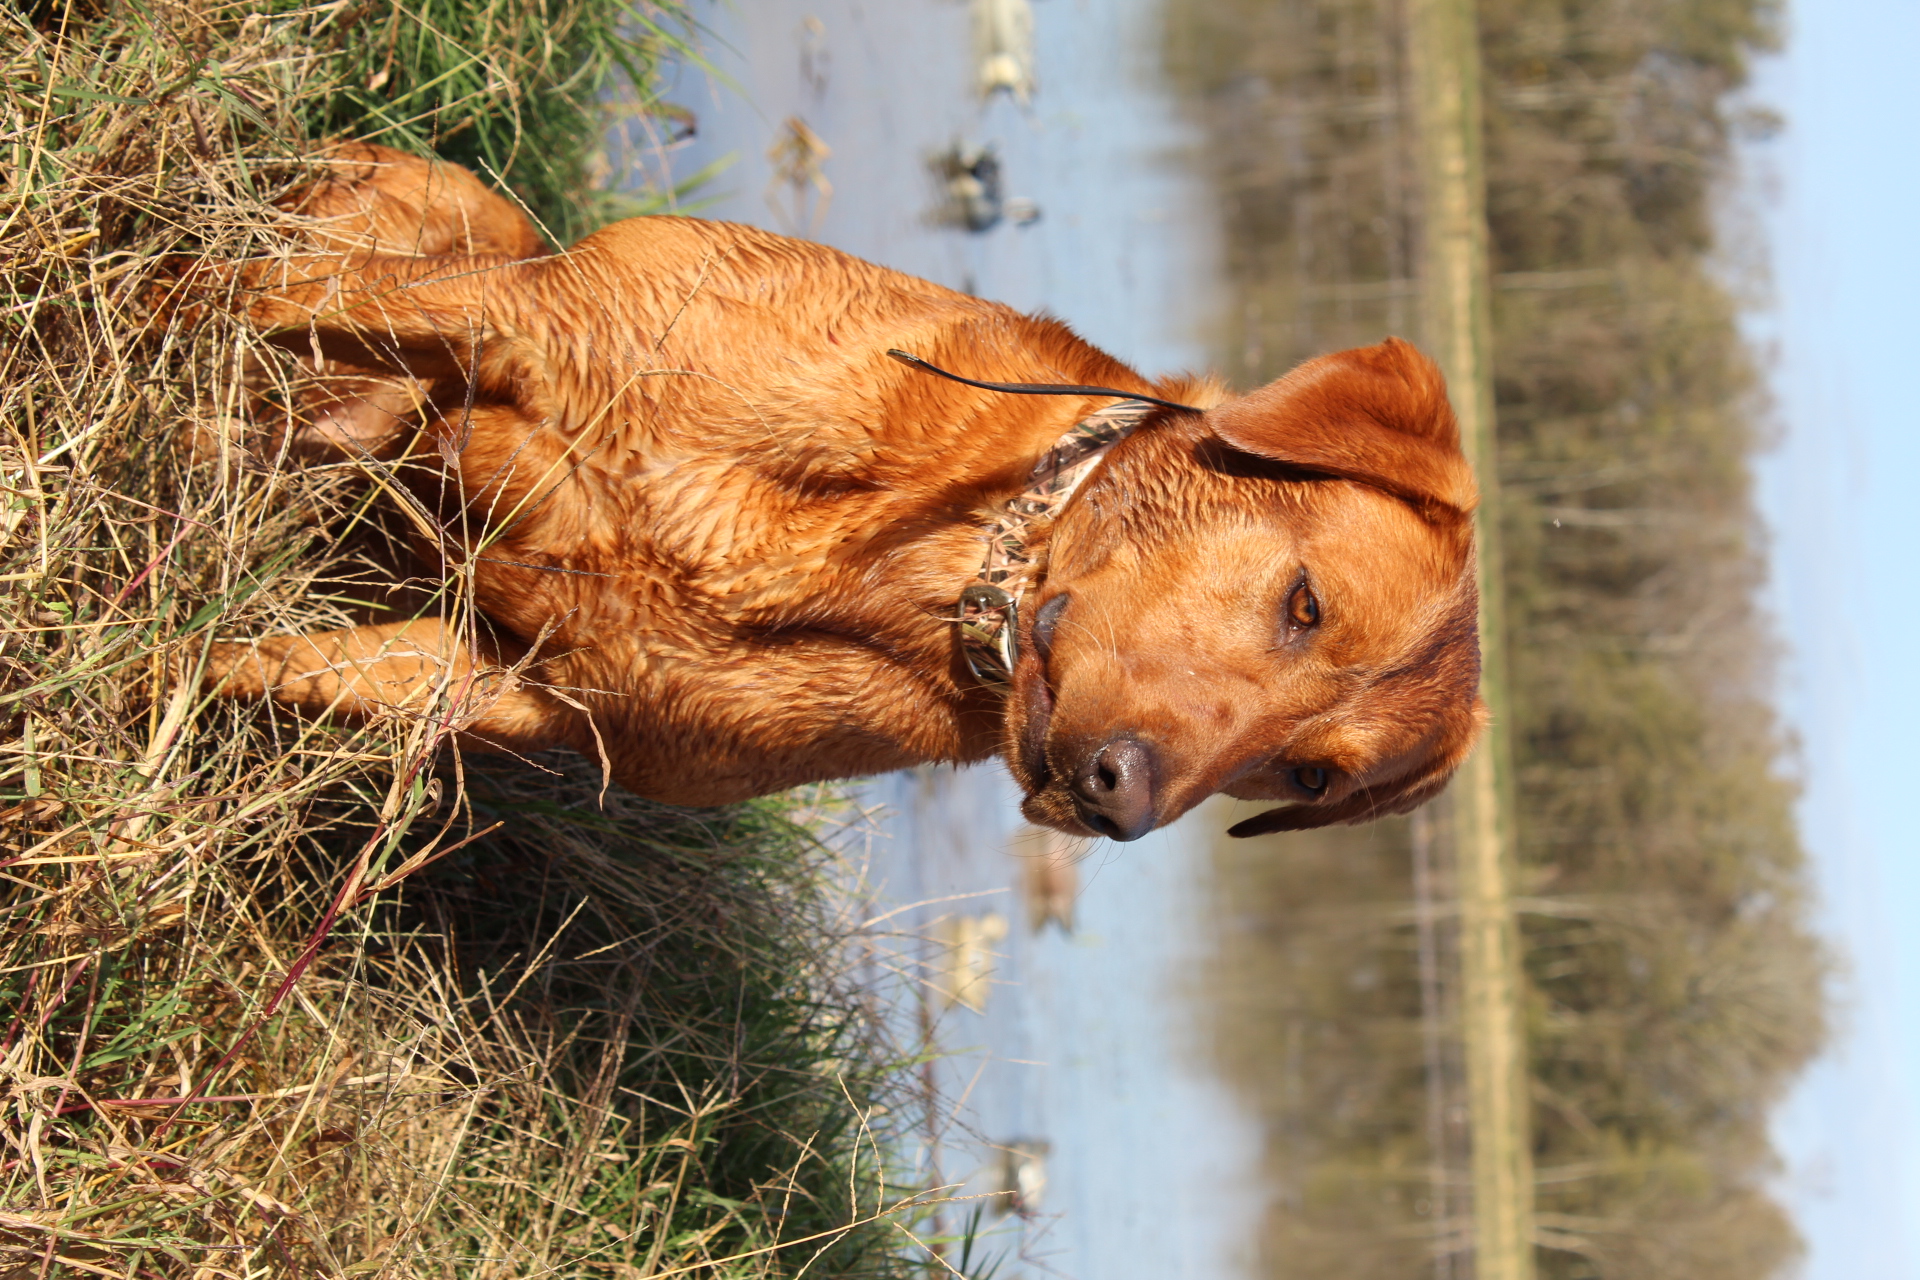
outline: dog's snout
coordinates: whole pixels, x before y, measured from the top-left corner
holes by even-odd
[[[1146,834],[1154,824],[1153,754],[1145,744],[1130,738],[1117,738],[1092,754],[1075,773],[1070,787],[1082,821],[1101,834],[1119,841],[1132,841]]]

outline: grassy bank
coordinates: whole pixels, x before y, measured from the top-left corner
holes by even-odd
[[[458,761],[444,746],[452,705],[415,708],[354,730],[201,699],[191,678],[213,639],[340,626],[385,608],[382,476],[366,465],[287,468],[260,447],[248,410],[284,399],[293,370],[220,313],[183,318],[153,304],[183,260],[248,258],[278,242],[272,199],[302,179],[305,155],[324,137],[358,136],[445,154],[498,176],[562,242],[617,208],[600,142],[608,108],[632,114],[642,140],[671,132],[654,73],[687,32],[677,10],[588,0],[436,0],[407,7],[97,0],[0,12],[0,280],[0,1029],[0,1276],[851,1276],[907,1273],[917,1210],[893,1173],[895,1056],[850,966],[859,931],[834,852],[815,837],[829,815],[770,804],[695,814],[609,794],[580,760]],[[463,607],[458,580],[439,586],[445,609]]]

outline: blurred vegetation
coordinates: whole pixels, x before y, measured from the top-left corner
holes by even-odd
[[[561,236],[603,213],[593,159],[612,112],[652,109],[655,62],[683,11],[616,0],[446,0],[414,8],[279,0],[46,0],[0,10],[0,925],[0,1276],[443,1278],[902,1276],[933,1264],[907,1242],[928,1216],[915,1183],[897,1177],[921,1097],[857,971],[872,947],[846,869],[819,836],[837,820],[829,796],[689,813],[606,793],[598,772],[569,757],[508,763],[497,775],[444,749],[461,709],[453,691],[352,729],[200,696],[194,676],[213,638],[328,629],[381,609],[387,576],[371,494],[393,481],[375,461],[284,467],[253,437],[248,405],[297,397],[299,369],[229,314],[160,304],[183,267],[273,253],[284,226],[271,201],[311,174],[305,157],[331,134],[360,134],[489,161]],[[431,607],[467,608],[456,574]]]
[[[607,190],[610,179],[633,177],[633,155],[608,156],[609,140],[635,136],[658,157],[685,131],[690,114],[662,98],[662,64],[700,61],[685,3],[609,3],[604,0],[410,0],[406,5],[352,3],[315,30],[327,57],[330,91],[312,100],[307,127],[319,134],[342,134],[415,151],[432,150],[516,192],[558,247],[613,219],[654,211],[665,192],[632,194]]]
[[[1748,469],[1768,419],[1728,282],[1742,267],[1716,256],[1714,190],[1728,176],[1732,93],[1779,30],[1776,7],[1755,0],[1482,0],[1489,199],[1496,292],[1496,372],[1530,1014],[1541,1275],[1559,1280],[1747,1280],[1782,1273],[1798,1254],[1796,1233],[1770,1193],[1769,1109],[1822,1042],[1827,958],[1807,927],[1807,883],[1782,735],[1769,704],[1774,639],[1755,605],[1764,549]],[[1262,1251],[1267,1275],[1323,1278],[1468,1275],[1464,1132],[1455,1048],[1424,1039],[1423,1007],[1444,1021],[1457,992],[1422,979],[1418,904],[1411,899],[1414,823],[1223,845],[1217,859],[1224,926],[1212,981],[1225,998],[1217,1049],[1237,1087],[1268,1121],[1267,1164],[1274,1188]],[[1175,0],[1167,65],[1194,107],[1229,230],[1225,246],[1238,305],[1218,341],[1237,380],[1257,385],[1308,355],[1415,329],[1418,203],[1396,7],[1389,0]],[[1445,911],[1432,918],[1429,979],[1448,973]],[[1443,903],[1446,850],[1431,847]]]

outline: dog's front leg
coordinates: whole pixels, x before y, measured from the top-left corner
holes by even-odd
[[[488,286],[504,284],[497,274],[511,263],[498,257],[426,259],[379,255],[317,254],[248,268],[248,319],[276,345],[301,354],[313,377],[301,397],[303,411],[286,443],[292,456],[306,461],[393,456],[431,413],[431,378],[452,378],[454,387],[472,375],[494,331],[500,308],[489,305]]]
[[[415,258],[381,255],[309,254],[246,268],[243,279],[247,320],[278,344],[304,355],[410,377],[470,376],[482,351],[493,338],[527,263],[502,256]]]
[[[386,715],[429,717],[460,733],[469,746],[524,751],[572,744],[578,711],[529,681],[525,655],[512,655],[488,643],[478,655],[438,618],[216,646],[210,658],[204,687],[230,697],[264,696],[311,715],[335,714],[361,723]]]

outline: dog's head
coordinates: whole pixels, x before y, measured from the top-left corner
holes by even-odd
[[[1235,835],[1314,827],[1406,812],[1438,792],[1470,749],[1482,725],[1472,513],[1478,497],[1438,367],[1405,342],[1393,341],[1315,359],[1267,387],[1203,413],[1168,417],[1118,444],[1058,517],[1044,545],[1044,572],[1026,600],[1005,753],[1025,792],[1027,817],[1064,831],[1134,840],[1215,793],[1292,803],[1235,827]]]

